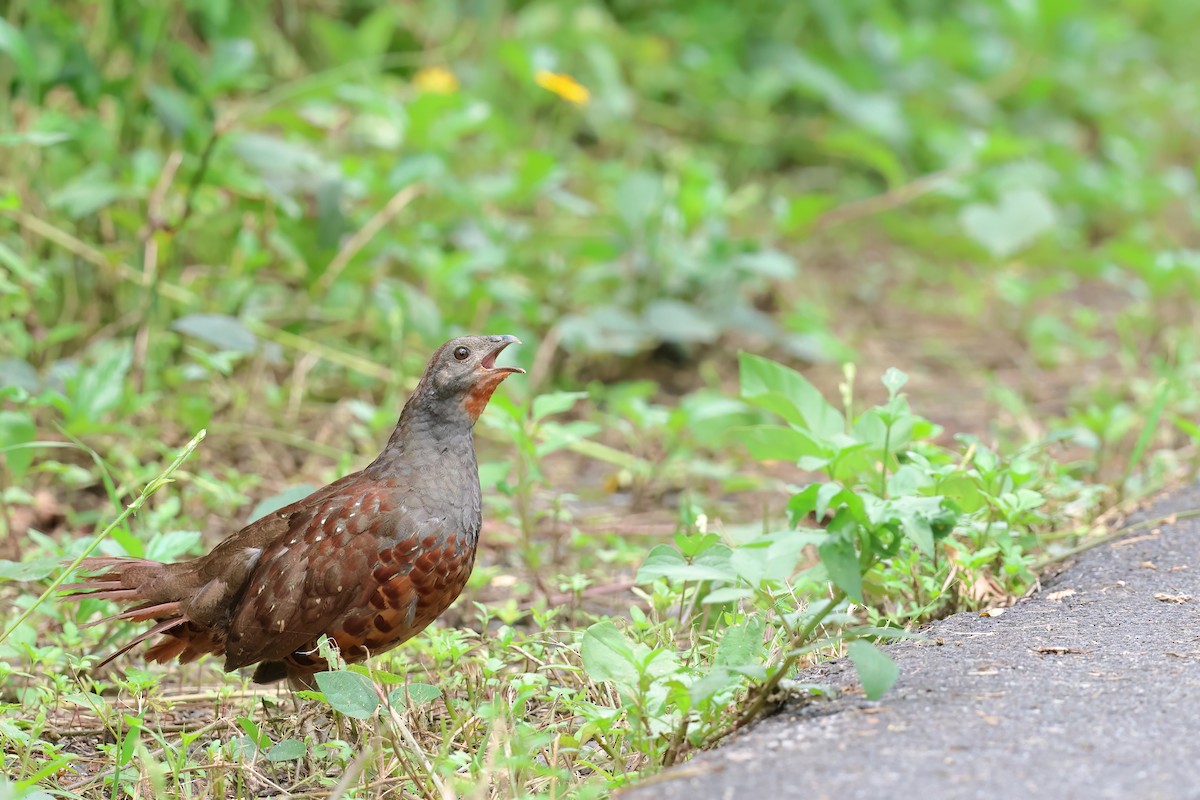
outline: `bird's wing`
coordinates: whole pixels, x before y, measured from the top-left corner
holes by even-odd
[[[343,630],[349,619],[366,616],[355,635],[363,633],[378,611],[414,609],[419,598],[412,571],[421,569],[421,556],[429,549],[436,551],[447,539],[447,527],[441,520],[415,520],[390,487],[383,485],[324,495],[319,502],[306,504],[286,516],[288,529],[264,547],[234,611],[225,645],[227,671],[261,661],[282,659],[301,648],[311,647],[321,634],[333,635]]]

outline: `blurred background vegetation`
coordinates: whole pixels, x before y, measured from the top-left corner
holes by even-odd
[[[2,579],[40,579],[153,478],[199,428],[210,432],[174,488],[104,546],[110,553],[197,554],[248,518],[365,462],[382,441],[432,349],[456,332],[515,333],[527,343],[510,354],[531,373],[508,382],[481,424],[490,536],[468,598],[495,604],[508,625],[548,598],[623,595],[649,549],[675,531],[703,533],[708,519],[762,527],[779,518],[799,473],[782,458],[751,464],[738,431],[762,415],[737,397],[739,349],[796,366],[837,406],[884,401],[883,370],[903,369],[912,406],[938,425],[930,441],[970,449],[1044,458],[1021,472],[1042,498],[1008,522],[1029,537],[964,569],[972,576],[953,602],[897,595],[879,583],[880,613],[902,620],[987,604],[1030,583],[1033,561],[1118,517],[1127,504],[1195,473],[1200,432],[1200,238],[1199,6],[1190,0],[909,0],[509,2],[494,0],[235,2],[231,0],[6,2],[0,25],[0,436],[3,518]],[[0,648],[11,670],[64,657],[37,653],[35,629]],[[571,767],[569,783],[612,787],[677,748],[597,777]],[[0,617],[29,606],[36,593],[0,583]],[[38,624],[50,639],[80,635],[60,609]],[[461,657],[435,641],[425,663]],[[521,792],[546,786],[513,768]]]

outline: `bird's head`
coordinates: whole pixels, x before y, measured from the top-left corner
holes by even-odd
[[[497,356],[509,345],[521,342],[515,336],[507,335],[460,336],[444,344],[433,356],[413,396],[425,403],[434,403],[447,408],[454,406],[463,408],[472,423],[479,417],[497,386],[511,374],[526,372],[519,367],[496,365]]]

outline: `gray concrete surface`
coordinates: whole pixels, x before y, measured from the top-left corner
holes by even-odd
[[[900,642],[887,648],[902,668],[897,686],[877,703],[864,700],[847,663],[832,662],[799,677],[802,682],[825,683],[845,690],[838,699],[798,701],[719,747],[621,794],[622,800],[673,800],[913,798],[931,800],[946,798],[1124,798],[1143,800],[1200,798],[1200,519],[1184,519],[1145,530],[1080,555],[1036,593],[995,618],[963,613],[927,626],[924,640]],[[1200,507],[1199,487],[1166,499],[1144,514],[1144,518]]]

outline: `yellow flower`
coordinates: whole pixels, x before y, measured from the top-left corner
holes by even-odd
[[[459,88],[459,83],[453,72],[446,68],[436,66],[423,68],[417,72],[413,78],[413,84],[419,89],[425,92],[441,94],[452,94]]]
[[[552,92],[567,101],[577,105],[584,105],[589,101],[590,95],[589,90],[570,76],[565,74],[552,72],[547,70],[539,70],[535,75],[535,80],[538,85],[547,90]]]

